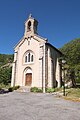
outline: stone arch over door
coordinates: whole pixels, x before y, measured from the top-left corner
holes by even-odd
[[[28,68],[26,68],[24,72],[24,76],[25,86],[31,86],[32,84],[32,70],[29,66]]]

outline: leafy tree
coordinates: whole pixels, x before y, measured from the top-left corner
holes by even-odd
[[[1,68],[0,71],[0,83],[5,84],[3,85],[8,85],[9,82],[10,84],[11,80],[11,73],[12,69],[8,67],[6,68]]]
[[[61,48],[60,49],[60,50],[64,55],[65,60],[67,61],[67,65],[69,66],[68,69],[68,76],[70,80],[71,78],[73,85],[74,86],[75,86],[75,82],[80,82],[80,38],[73,40],[66,44]]]
[[[1,66],[8,64],[6,63],[12,63],[13,61],[13,55],[4,54],[0,54],[0,84],[2,84],[6,85],[11,82],[11,73],[12,69],[9,67],[5,67],[5,68]]]

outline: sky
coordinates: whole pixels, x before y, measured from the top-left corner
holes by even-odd
[[[3,54],[13,54],[14,52],[14,47],[24,35],[24,24],[28,17],[30,13],[31,13],[34,18],[38,20],[38,34],[43,37],[46,38],[48,38],[49,43],[50,43],[57,48],[61,48],[63,45],[76,38],[80,38],[80,0],[0,0],[0,53]]]

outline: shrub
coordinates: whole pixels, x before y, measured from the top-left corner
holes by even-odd
[[[1,86],[0,89],[1,90],[2,90]]]
[[[15,90],[19,89],[20,86],[15,86],[11,87],[7,90],[10,92],[14,91]]]
[[[36,87],[33,87],[29,90],[32,92],[37,92],[41,93],[42,91],[43,90]]]
[[[55,89],[55,92],[62,91],[63,90],[63,86],[59,88],[56,87]]]
[[[56,91],[55,90],[54,88],[46,88],[46,92],[48,93],[52,93]]]
[[[33,87],[29,90],[32,92],[37,92],[38,90],[38,88],[37,87]]]
[[[10,92],[12,92],[14,89],[14,87],[11,87],[7,90]]]
[[[0,84],[9,85],[7,84],[11,83],[11,75],[12,69],[10,68],[0,68]]]
[[[37,89],[39,90],[36,92],[41,93],[44,91],[42,89]]]
[[[2,88],[5,89],[3,88],[7,89],[11,86],[10,82],[8,85],[6,85],[2,83],[0,85],[1,90]]]
[[[18,86],[14,86],[13,89],[16,90],[20,88],[19,84]]]

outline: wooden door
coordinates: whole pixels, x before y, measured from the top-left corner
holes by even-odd
[[[25,79],[26,77],[25,82],[26,87],[27,86],[30,86],[32,82],[32,73],[27,73]]]

